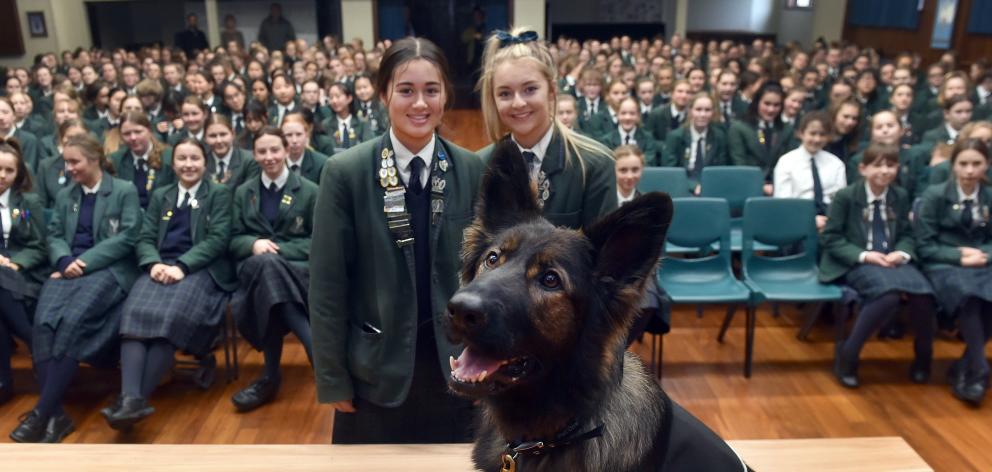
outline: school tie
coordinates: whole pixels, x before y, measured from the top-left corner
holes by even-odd
[[[762,122],[762,125],[764,137],[764,145],[766,153],[770,153],[771,152],[773,137],[774,139],[774,129],[770,123],[766,122]],[[773,158],[770,155],[769,158]],[[814,168],[815,173],[815,165]]]
[[[724,122],[729,124],[731,121],[731,107],[729,103],[723,101],[722,105]]]
[[[185,209],[188,207],[190,200],[190,194],[187,190],[187,192],[184,192],[184,195],[181,203],[179,207],[181,209]]]
[[[631,140],[631,136],[629,133],[625,135],[625,140],[624,144],[629,145]]]
[[[522,155],[524,158],[527,165],[528,174],[529,178],[533,173],[533,171],[536,161],[536,154],[530,151],[523,151]],[[628,139],[629,141],[629,134]]]
[[[341,128],[341,135],[342,137],[341,142],[343,148],[350,148],[350,144],[349,131],[346,123],[342,123]]]
[[[300,171],[300,165],[298,164],[292,164],[290,167],[291,172],[297,175],[299,175]]]
[[[278,115],[276,125],[280,128],[287,110],[286,109],[286,108],[280,105],[278,108]]]
[[[225,171],[226,171],[225,166],[226,168],[224,161],[218,161],[217,164],[217,176],[215,180],[218,182],[222,182],[224,181]]]
[[[872,251],[887,253],[889,252],[889,246],[886,233],[885,220],[884,222],[881,207],[882,199],[877,199],[872,202],[873,207],[872,222]]]
[[[705,147],[704,138],[700,137],[697,141],[696,151],[695,154],[695,158],[691,172],[694,177],[699,178],[703,169],[704,165],[705,153]]]
[[[670,122],[670,130],[674,130],[679,127],[683,119],[683,113],[679,113],[673,116],[672,115],[672,120]]]
[[[279,187],[277,186],[276,182],[272,181],[268,187],[269,191],[273,192],[277,192],[279,191]]]
[[[815,157],[811,157],[810,163],[812,174],[814,193],[814,199],[817,215],[826,215],[826,206],[823,199],[824,198],[822,185],[817,166],[816,167]]]
[[[964,199],[962,203],[963,203],[963,207],[961,217],[961,223],[966,229],[971,229],[974,221],[973,214],[973,209],[974,199]]]
[[[425,166],[423,159],[418,156],[414,156],[409,166],[410,170],[410,175],[407,187],[415,195],[419,195],[423,189],[423,185],[421,181],[422,176],[422,172]]]
[[[243,130],[243,119],[241,116],[237,116],[236,118],[235,116],[234,130],[236,135],[241,133]]]

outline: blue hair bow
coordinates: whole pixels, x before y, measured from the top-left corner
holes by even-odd
[[[539,40],[538,34],[534,31],[525,31],[516,36],[502,30],[496,30],[495,35],[500,42],[500,48],[506,47],[515,44],[521,44]]]

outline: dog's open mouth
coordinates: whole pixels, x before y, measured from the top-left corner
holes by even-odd
[[[528,356],[521,356],[504,359],[494,358],[483,354],[467,346],[458,358],[450,358],[452,371],[450,385],[458,393],[469,396],[485,396],[499,393],[521,382],[536,371],[538,363],[532,358]]]

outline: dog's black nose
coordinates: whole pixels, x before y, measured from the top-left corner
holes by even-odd
[[[487,319],[483,304],[483,299],[477,294],[465,291],[458,291],[450,300],[448,304],[448,316],[453,327],[457,330],[467,334],[480,330],[485,326]]]

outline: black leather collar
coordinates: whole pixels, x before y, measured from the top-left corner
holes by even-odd
[[[580,423],[574,419],[552,439],[547,441],[538,440],[524,441],[514,441],[508,442],[504,450],[503,455],[516,459],[521,455],[526,455],[537,456],[586,440],[602,436],[605,428],[605,424],[601,423],[596,427],[583,433],[579,433],[579,429]]]

